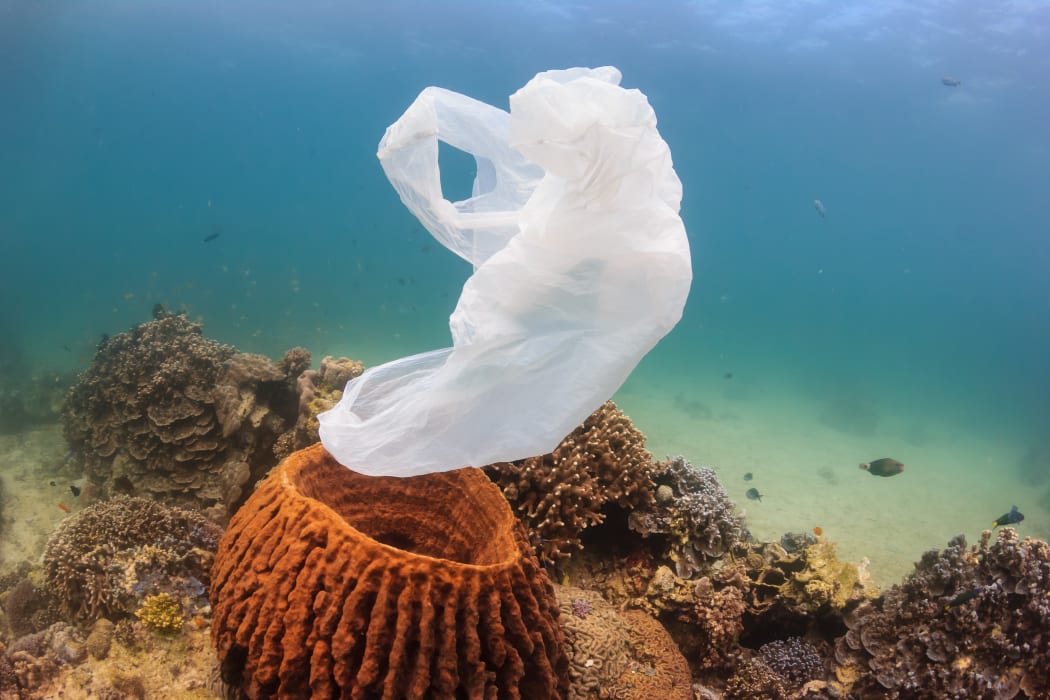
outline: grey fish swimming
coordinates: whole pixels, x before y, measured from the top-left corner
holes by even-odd
[[[755,488],[751,488],[746,491],[746,495],[748,499],[762,501],[762,494]]]
[[[825,218],[826,210],[824,205],[821,200],[815,199],[813,203],[816,210],[818,214],[821,218]]]
[[[949,87],[957,87],[961,85],[961,81],[949,75],[944,75],[941,80],[942,84]]]
[[[1004,525],[1021,523],[1024,519],[1024,516],[1018,509],[1016,505],[1014,505],[1009,513],[999,516],[993,523],[993,527],[998,527]]]
[[[860,463],[859,468],[867,471],[871,474],[876,476],[889,477],[901,473],[904,469],[904,464],[892,458],[883,458],[867,463]]]

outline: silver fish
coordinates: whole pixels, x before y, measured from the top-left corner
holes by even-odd
[[[951,76],[947,75],[942,77],[941,81],[943,85],[950,87],[957,87],[961,85],[961,81]]]
[[[815,199],[813,203],[816,210],[820,217],[824,218],[826,213],[826,209],[824,205],[821,200]]]

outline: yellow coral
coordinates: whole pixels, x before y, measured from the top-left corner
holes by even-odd
[[[161,634],[172,635],[182,631],[183,624],[183,613],[181,605],[177,599],[166,593],[160,593],[146,598],[135,614],[145,626]]]

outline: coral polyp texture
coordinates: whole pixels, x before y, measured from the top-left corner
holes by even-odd
[[[119,497],[91,505],[64,520],[49,538],[42,558],[46,588],[57,600],[64,614],[76,620],[89,622],[102,617],[117,618],[137,611],[147,596],[163,593],[201,607],[207,603],[205,595],[213,558],[221,533],[220,528],[197,512],[167,506],[144,498]]]
[[[629,510],[653,503],[654,487],[651,477],[653,467],[652,456],[645,448],[645,437],[610,400],[591,415],[549,454],[509,463],[499,463],[486,467],[486,471],[498,484],[518,515],[528,527],[541,556],[555,562],[570,555],[581,548],[580,534],[585,528],[601,523],[605,519],[604,508],[613,505]]]
[[[272,449],[278,437],[295,423],[298,409],[296,377],[309,367],[310,357],[304,349],[290,350],[278,364],[263,356],[242,353],[204,337],[200,325],[158,306],[151,321],[133,327],[130,331],[102,339],[91,366],[68,393],[63,413],[64,432],[75,459],[83,466],[92,486],[88,494],[105,497],[119,493],[147,496],[170,504],[200,508],[222,523],[255,481],[277,462]]]
[[[629,515],[628,524],[631,529],[645,536],[659,535],[667,539],[667,556],[675,562],[677,575],[684,578],[691,578],[702,569],[704,563],[718,558],[730,551],[733,546],[749,539],[750,535],[713,470],[702,467],[695,467],[680,456],[673,459],[658,463],[653,471],[657,489],[655,503],[650,507],[637,509]]]
[[[858,697],[917,698],[1050,698],[1050,544],[1019,536],[1010,528],[999,530],[997,541],[989,545],[991,533],[986,531],[979,545],[970,549],[962,535],[952,540],[946,550],[927,552],[906,581],[889,589],[882,599],[861,607],[847,622],[850,630],[836,641],[837,675]]]
[[[399,698],[501,698],[531,700],[564,697],[568,687],[568,664],[553,586],[529,547],[526,536],[497,487],[479,470],[471,468],[409,478],[362,476],[339,465],[320,444],[290,455],[268,476],[232,518],[215,560],[211,593],[214,609],[212,635],[225,679],[245,697],[392,699]]]
[[[363,363],[344,357],[336,359],[327,355],[322,361],[318,370],[305,370],[297,379],[298,401],[298,417],[293,428],[282,435],[275,447],[275,452],[282,458],[298,450],[319,442],[317,415],[332,408],[340,399],[347,383],[362,374],[365,368]]]

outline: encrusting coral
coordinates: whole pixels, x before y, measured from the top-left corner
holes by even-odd
[[[556,562],[581,549],[580,533],[586,528],[602,522],[605,518],[604,509],[613,504],[627,511],[653,503],[654,493],[652,456],[645,448],[645,437],[612,402],[608,401],[591,415],[549,454],[509,463],[496,463],[485,468],[531,533],[538,552],[545,561]]]
[[[961,535],[952,540],[945,550],[927,552],[906,581],[889,589],[882,598],[858,609],[847,621],[850,630],[836,641],[837,675],[859,697],[918,698],[979,698],[1050,698],[1050,544],[1029,538],[1021,539],[1012,528],[1000,529],[996,543],[990,544],[991,531],[985,532],[979,545],[970,549]]]
[[[43,557],[44,577],[48,591],[56,598],[64,613],[74,619],[89,622],[104,616],[114,619],[136,612],[149,594],[168,593],[196,605],[206,605],[205,590],[213,557],[221,533],[220,529],[197,512],[171,507],[143,498],[121,497],[93,504],[65,519],[47,541]]]
[[[248,697],[372,698],[500,698],[534,700],[563,697],[568,688],[568,664],[552,584],[531,551],[522,528],[495,485],[479,470],[471,468],[409,478],[367,477],[343,468],[318,444],[285,458],[232,518],[214,563],[211,596],[214,607],[212,634],[226,681]]]
[[[63,413],[64,432],[75,460],[82,465],[90,481],[89,496],[107,497],[115,494],[144,495],[170,504],[200,508],[216,521],[224,522],[247,489],[276,462],[272,449],[278,437],[295,423],[298,407],[296,378],[310,366],[310,354],[301,349],[290,350],[278,364],[263,356],[240,353],[203,336],[200,325],[157,306],[152,320],[115,336],[102,339],[91,366],[68,393]]]

